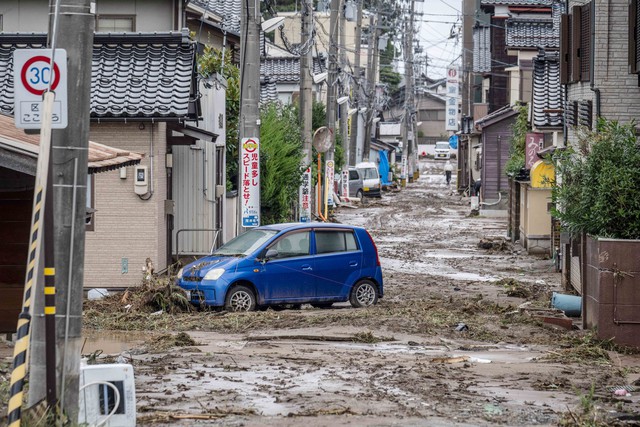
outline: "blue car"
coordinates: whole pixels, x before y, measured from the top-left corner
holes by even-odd
[[[374,305],[383,295],[383,283],[382,272],[376,246],[370,235],[364,228],[338,224],[314,223],[289,223],[257,227],[238,236],[219,248],[210,255],[187,265],[178,272],[177,283],[187,294],[191,302],[196,305],[223,308],[232,311],[251,311],[259,307],[308,303],[316,307],[328,308],[335,302],[349,301],[354,308]]]

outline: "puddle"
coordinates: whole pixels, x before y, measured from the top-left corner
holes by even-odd
[[[149,338],[149,333],[138,331],[83,331],[83,344],[81,352],[85,356],[101,349],[103,354],[108,355],[118,354],[138,346]]]

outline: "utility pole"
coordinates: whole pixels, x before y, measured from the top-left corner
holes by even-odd
[[[330,17],[329,48],[328,57],[329,63],[327,84],[328,82],[327,97],[327,108],[326,112],[327,128],[329,129],[331,141],[331,148],[327,151],[326,158],[327,161],[333,161],[335,153],[335,131],[336,113],[337,71],[338,49],[338,11],[341,0],[331,0],[330,7]],[[332,176],[331,178],[329,181],[333,182]]]
[[[95,18],[91,0],[61,0],[59,7],[59,19],[56,37],[58,47],[67,51],[68,63],[68,98],[74,101],[68,103],[68,121],[70,125],[66,129],[54,130],[52,134],[53,200],[55,219],[54,229],[55,239],[55,269],[58,287],[56,291],[56,318],[58,393],[61,408],[73,424],[78,418],[80,356],[82,341],[82,315],[87,176],[88,164],[88,144],[90,125],[90,100],[91,64]],[[56,1],[50,0],[50,20],[54,17]]]
[[[254,146],[248,148],[255,150],[259,156],[259,111],[258,107],[260,91],[260,21],[259,1],[250,2],[242,2],[241,17],[241,39],[245,40],[241,44],[241,64],[240,75],[241,81],[239,135],[239,183],[238,187],[241,192],[238,198],[238,231],[244,231],[243,219],[249,221],[243,214],[248,205],[248,200],[255,219],[254,225],[259,225],[260,203],[259,166],[258,170],[258,186],[253,186],[250,177],[243,175],[249,175],[250,171],[245,171],[243,167],[243,141],[251,139]],[[247,177],[250,184],[244,185],[247,181]]]
[[[414,28],[415,0],[411,0],[411,4],[410,17],[407,30],[405,32],[406,36],[405,75],[405,128],[408,165],[408,181],[412,182],[417,168],[416,149],[415,143],[416,137],[414,127],[415,122],[414,117],[415,108],[414,101],[414,69],[413,65],[414,59],[413,40]]]
[[[376,14],[370,14],[369,19],[368,55],[367,72],[367,105],[364,140],[363,147],[363,161],[368,161],[369,157],[371,137],[371,129],[374,116],[376,79],[377,70],[378,46],[377,11]]]
[[[351,132],[349,148],[349,165],[355,165],[357,161],[358,127],[358,123],[361,117],[359,110],[362,105],[363,98],[362,93],[362,73],[360,63],[361,38],[362,24],[362,8],[363,10],[362,0],[356,0],[357,14],[355,32],[355,54],[354,67],[355,79],[354,77],[355,87],[356,107],[358,110],[351,120]]]
[[[303,168],[310,166],[312,153],[312,111],[313,105],[312,82],[312,50],[307,48],[307,51],[302,53],[300,59],[300,116],[303,127]],[[304,0],[302,7],[301,32],[301,46],[306,46],[312,36],[313,16],[313,4],[312,0]]]
[[[347,124],[347,117],[349,106],[348,102],[344,102],[339,106],[340,110],[340,130],[345,162],[344,163],[344,170],[348,170],[348,166],[350,161],[350,151]],[[339,12],[339,38],[340,42],[339,47],[339,60],[340,68],[345,69],[347,61],[346,53],[345,15],[344,3],[342,3]],[[344,93],[340,95],[345,95]]]

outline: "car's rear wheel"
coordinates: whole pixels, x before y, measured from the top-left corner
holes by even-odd
[[[252,311],[256,310],[256,298],[254,292],[249,287],[242,285],[237,285],[229,291],[226,298],[225,307],[227,311],[241,312]]]
[[[315,308],[323,309],[327,309],[332,307],[333,303],[331,302],[320,302],[318,303],[311,303],[311,306]]]
[[[359,189],[356,194],[356,197],[361,201],[359,202],[365,204],[364,194],[362,190],[360,189]]]
[[[350,302],[353,307],[357,308],[369,306],[376,304],[378,299],[377,288],[375,284],[371,281],[366,279],[359,282],[352,288],[350,296]]]

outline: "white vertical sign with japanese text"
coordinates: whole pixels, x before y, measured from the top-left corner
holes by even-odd
[[[260,225],[260,183],[259,138],[244,138],[241,142],[241,201],[242,227],[256,227]]]
[[[327,160],[325,164],[325,171],[326,193],[326,205],[331,206],[334,204],[333,197],[334,178],[335,168],[335,164],[333,160]]]
[[[341,175],[341,196],[345,198],[349,198],[349,171],[347,170],[342,170]]]
[[[446,113],[445,115],[446,123],[445,130],[458,131],[458,109],[459,87],[459,72],[457,67],[450,67],[447,69],[446,88]]]
[[[311,167],[309,167],[303,172],[302,179],[302,183],[300,187],[299,194],[299,201],[300,205],[299,214],[299,222],[311,222]]]

